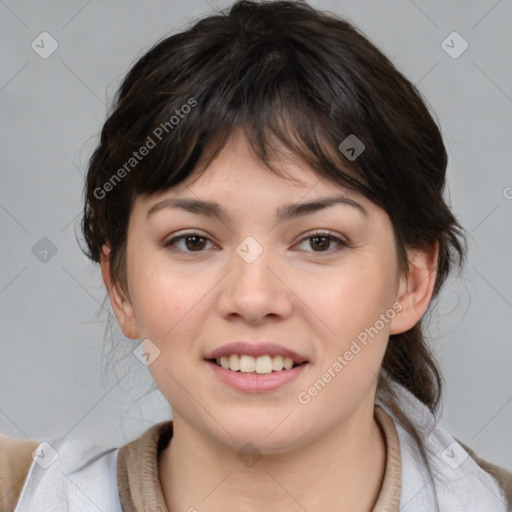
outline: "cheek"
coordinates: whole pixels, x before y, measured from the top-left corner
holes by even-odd
[[[208,283],[163,274],[157,275],[149,275],[143,280],[144,284],[141,288],[136,300],[135,309],[138,325],[142,326],[142,331],[146,337],[153,337],[157,343],[165,346],[177,339],[186,337],[189,330],[194,331],[194,326],[199,325],[191,320],[198,314],[207,302]]]
[[[193,312],[193,307],[204,293],[201,284],[198,280],[179,271],[169,267],[169,263],[165,261],[165,253],[156,254],[140,250],[133,253],[132,259],[128,261],[128,273],[131,277],[130,285],[135,319],[141,335],[145,338],[149,338],[163,350],[178,330],[185,325],[188,312]]]
[[[392,305],[394,301],[394,274],[391,270],[393,266],[386,266],[377,261],[366,258],[362,262],[339,269],[334,273],[304,282],[301,288],[304,301],[318,317],[320,328],[319,335],[328,339],[337,340],[342,344],[350,340],[363,330],[376,322],[381,314],[386,312]]]
[[[135,308],[137,323],[140,328],[141,336],[148,338],[158,347],[159,355],[148,367],[157,386],[169,402],[178,410],[190,408],[188,389],[191,390],[191,377],[200,363],[199,346],[194,342],[201,337],[204,316],[208,309],[212,307],[208,292],[212,287],[212,283],[207,280],[192,276],[184,277],[183,273],[170,272],[154,264],[153,270],[146,270],[139,273],[140,285],[136,294]],[[203,385],[195,379],[193,388]]]
[[[309,380],[310,387],[302,390],[304,399],[310,401],[306,409],[313,417],[317,413],[324,416],[325,421],[338,422],[340,417],[349,415],[371,390],[376,382],[387,345],[389,324],[394,315],[393,274],[388,268],[381,267],[378,262],[366,260],[364,265],[351,267],[348,272],[339,272],[329,280],[329,286],[324,294],[317,293],[315,308],[322,321],[329,329],[322,328],[322,333],[316,333],[319,349],[316,370]]]

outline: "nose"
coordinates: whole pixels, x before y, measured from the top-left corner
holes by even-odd
[[[230,261],[232,269],[223,281],[223,286],[218,303],[219,312],[224,318],[235,317],[241,317],[249,323],[254,324],[264,322],[266,318],[285,318],[291,314],[293,293],[286,284],[284,273],[276,258],[272,253],[249,236],[246,243],[241,243],[233,253]]]

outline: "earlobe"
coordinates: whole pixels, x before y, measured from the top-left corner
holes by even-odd
[[[110,248],[108,244],[104,244],[102,248],[102,252],[100,259],[101,270],[104,283],[109,295],[112,308],[124,335],[131,339],[135,339],[139,338],[139,333],[135,321],[134,313],[132,305],[130,301],[121,290],[118,289],[112,278],[112,271],[110,263]]]
[[[431,245],[421,250],[417,249],[407,251],[409,266],[409,270],[406,275],[402,276],[399,283],[396,299],[403,307],[390,323],[390,334],[398,334],[406,331],[412,328],[419,321],[426,311],[431,300],[437,275],[437,265],[439,250],[439,244],[437,240]]]

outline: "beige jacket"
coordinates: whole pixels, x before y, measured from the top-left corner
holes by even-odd
[[[157,462],[159,450],[163,444],[159,441],[169,439],[172,434],[172,421],[155,425],[149,429],[140,437],[120,448],[118,460],[118,483],[120,499],[124,510],[128,512],[143,510],[143,504],[152,503],[162,504],[160,510],[166,510],[157,473]],[[26,480],[27,474],[32,462],[32,454],[39,444],[37,440],[22,440],[0,434],[0,512],[12,512],[15,508]],[[400,506],[400,451],[397,434],[392,419],[380,408],[376,406],[376,418],[385,435],[387,447],[387,463],[382,490],[374,511],[398,512]],[[479,458],[469,447],[457,440],[480,467],[487,472],[497,481],[507,500],[509,510],[512,510],[512,472]]]

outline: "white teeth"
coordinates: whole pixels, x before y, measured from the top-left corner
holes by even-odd
[[[272,358],[272,369],[276,371],[278,371],[282,370],[284,366],[283,363],[283,356],[277,355]]]
[[[266,356],[257,357],[255,367],[256,373],[263,374],[272,372],[272,360],[270,356],[266,355]]]
[[[293,360],[290,358],[284,358],[283,364],[285,369],[291,369],[293,366]]]
[[[233,371],[239,371],[245,373],[252,373],[265,374],[277,371],[288,370],[292,368],[294,364],[292,359],[288,357],[284,357],[280,355],[273,356],[267,355],[261,356],[256,358],[248,355],[241,355],[233,354],[229,356],[226,356],[216,359],[216,363],[223,368]]]
[[[228,360],[229,362],[229,369],[233,370],[234,371],[240,371],[239,358],[237,355],[231,355]]]
[[[254,372],[256,368],[256,362],[255,358],[250,356],[245,355],[241,355],[243,356],[240,356],[240,371],[245,373]]]

